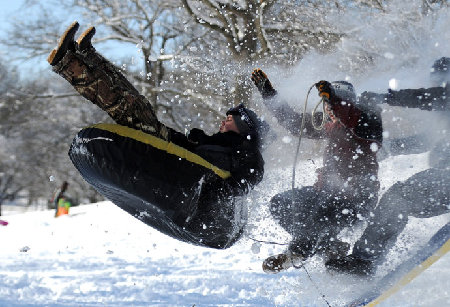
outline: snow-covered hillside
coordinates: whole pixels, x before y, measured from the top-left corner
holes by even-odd
[[[321,295],[333,306],[341,306],[355,298],[372,285],[374,280],[329,274],[318,257],[314,257],[306,266],[314,284],[304,271],[292,269],[282,274],[274,275],[262,273],[261,261],[269,255],[281,251],[285,246],[259,243],[252,239],[258,239],[283,243],[289,238],[267,215],[266,201],[276,192],[288,188],[292,171],[288,168],[268,170],[264,181],[248,198],[250,211],[248,231],[244,238],[228,250],[216,250],[197,247],[176,241],[161,234],[125,213],[110,202],[105,202],[72,208],[69,216],[53,218],[54,211],[31,212],[4,216],[10,225],[0,228],[0,306],[327,306]],[[403,289],[385,302],[383,306],[448,306],[450,302],[450,255],[446,255]],[[395,249],[390,254],[386,265],[381,268],[379,275],[383,274],[423,244],[442,225],[450,220],[448,215],[430,219],[412,219]],[[392,157],[381,162],[380,175],[384,189],[397,180],[401,180],[427,167],[427,154]],[[298,167],[305,171],[298,175],[298,185],[311,182],[311,162],[303,162]],[[356,235],[342,234],[351,240]]]

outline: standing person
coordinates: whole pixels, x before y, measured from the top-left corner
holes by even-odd
[[[58,206],[56,206],[60,197],[61,196],[65,193],[68,187],[68,182],[64,180],[60,187],[56,188],[53,193],[52,197],[49,201],[48,208],[50,209],[54,209]]]
[[[429,157],[429,169],[415,174],[403,182],[398,182],[391,186],[381,198],[368,223],[367,227],[360,238],[355,244],[351,254],[341,259],[334,259],[326,263],[327,267],[335,271],[360,275],[369,275],[375,273],[377,265],[381,263],[389,250],[395,243],[398,237],[408,223],[409,217],[426,218],[445,214],[450,212],[450,137],[448,131],[450,127],[450,58],[444,57],[435,61],[432,67],[431,78],[435,86],[430,88],[412,89],[406,89],[398,91],[391,91],[387,94],[375,94],[367,95],[381,103],[412,108],[418,108],[422,110],[439,112],[442,119],[446,121],[447,128],[431,150]]]
[[[214,248],[227,248],[240,238],[246,221],[244,203],[240,197],[246,194],[263,179],[264,161],[260,151],[264,132],[268,130],[268,125],[251,110],[241,105],[231,108],[220,125],[219,132],[210,136],[200,129],[193,128],[187,136],[168,127],[159,121],[148,100],[138,92],[116,67],[98,53],[91,43],[96,28],[88,28],[75,43],[74,36],[79,26],[76,21],[64,33],[57,48],[51,52],[48,60],[54,71],[65,79],[83,96],[109,114],[118,125],[101,124],[81,130],[73,141],[69,154],[73,162],[86,181],[121,208],[158,230],[174,238],[194,244]]]
[[[56,189],[53,193],[52,197],[49,202],[48,207],[50,209],[55,209],[55,217],[59,216],[58,215],[58,204],[60,199],[66,197],[65,194],[69,185],[70,184],[66,181],[63,181],[63,182],[60,187]]]
[[[68,215],[69,213],[70,208],[72,204],[71,204],[70,200],[65,197],[60,197],[57,204],[57,208],[56,212],[55,217],[58,217],[64,215]]]
[[[330,120],[326,123],[321,131],[314,129],[311,114],[298,114],[287,104],[278,101],[277,94],[263,70],[257,69],[252,72],[252,79],[262,95],[264,103],[277,119],[280,124],[295,136],[299,135],[303,116],[305,116],[304,136],[310,138],[327,138],[328,142],[323,157],[323,167],[317,170],[318,180],[314,185],[288,191],[275,195],[270,202],[270,212],[283,228],[293,236],[286,252],[267,258],[263,264],[263,269],[267,272],[278,272],[292,266],[295,260],[305,260],[318,252],[334,254],[333,249],[339,254],[347,253],[348,244],[338,244],[336,237],[343,228],[351,225],[359,218],[366,215],[376,204],[379,187],[378,174],[378,164],[376,154],[382,143],[382,125],[379,113],[359,104],[352,85],[344,81],[333,82],[321,81],[316,84],[320,96],[324,98],[325,108]]]
[[[71,205],[67,206],[68,201],[67,201],[65,193],[68,187],[68,182],[64,181],[59,189],[56,190],[53,197],[52,202],[53,205],[55,209],[55,217],[57,217],[68,213],[70,206]]]

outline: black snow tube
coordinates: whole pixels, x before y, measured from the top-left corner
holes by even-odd
[[[185,230],[183,226],[184,220],[190,217],[195,209],[201,190],[201,184],[209,175],[225,179],[231,176],[229,172],[216,167],[199,156],[179,146],[156,137],[137,130],[115,124],[98,124],[93,126],[82,129],[74,139],[69,151],[70,158],[77,169],[86,181],[90,184],[101,194],[108,198],[115,204],[145,223],[166,234],[177,239],[199,245],[205,245],[196,235]]]

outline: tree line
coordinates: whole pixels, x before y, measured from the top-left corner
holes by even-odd
[[[82,201],[97,201],[102,198],[83,181],[68,159],[67,152],[73,137],[80,128],[95,123],[110,120],[103,112],[82,98],[59,77],[50,73],[50,66],[43,65],[43,73],[29,74],[11,63],[33,59],[43,62],[54,47],[65,28],[76,18],[82,26],[93,25],[98,29],[93,41],[97,49],[107,51],[111,60],[120,67],[140,92],[145,95],[164,123],[183,132],[197,126],[211,133],[215,131],[217,121],[229,107],[242,102],[258,110],[262,108],[257,99],[251,99],[254,91],[248,75],[253,68],[264,66],[281,67],[287,70],[295,65],[309,52],[327,53],[333,51],[344,38],[356,35],[365,29],[344,27],[336,21],[344,14],[357,14],[361,17],[400,14],[403,22],[420,24],[421,18],[435,14],[449,7],[447,0],[414,0],[408,7],[408,11],[394,5],[399,0],[341,0],[335,1],[313,0],[151,0],[90,0],[50,1],[26,0],[19,16],[9,18],[10,28],[0,39],[1,48],[8,51],[0,57],[0,213],[2,202],[23,199],[30,205],[41,199],[48,199],[55,187],[67,179],[73,194]],[[348,66],[354,70],[368,67],[382,55],[374,48],[361,48],[348,51]],[[393,30],[407,43],[415,39],[403,33],[400,27]],[[121,50],[135,50],[133,56],[121,53]]]

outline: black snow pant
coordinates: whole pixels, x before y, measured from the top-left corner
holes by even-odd
[[[355,244],[353,250],[353,254],[374,261],[379,261],[395,243],[397,238],[405,227],[408,221],[408,217],[425,218],[436,216],[450,212],[450,170],[434,169],[430,169],[417,173],[403,182],[397,182],[382,196],[370,220],[368,226],[361,237]]]
[[[325,189],[319,191],[313,187],[309,186],[298,189],[291,190],[275,195],[271,200],[270,207],[270,211],[275,220],[292,236],[292,240],[289,246],[289,250],[306,258],[312,256],[316,252],[326,247],[327,243],[336,238],[336,237],[343,228],[353,225],[358,219],[358,215],[364,215],[376,205],[376,197],[355,199],[355,198],[350,199],[341,193],[332,192]]]

